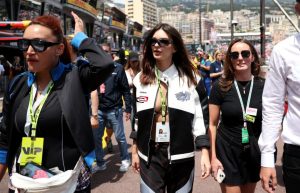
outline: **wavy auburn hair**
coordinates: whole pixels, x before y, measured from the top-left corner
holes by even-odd
[[[252,56],[253,54],[254,60],[251,64],[251,74],[254,76],[258,76],[258,75],[260,71],[260,60],[257,52],[255,48],[248,40],[244,39],[234,39],[230,44],[226,53],[224,68],[224,73],[222,77],[220,79],[219,83],[221,90],[221,91],[226,92],[230,89],[232,85],[234,80],[235,70],[232,63],[230,56],[231,50],[234,44],[238,43],[238,42],[247,44],[249,46]]]
[[[195,71],[191,62],[188,56],[188,54],[183,42],[182,38],[179,32],[173,27],[168,24],[164,23],[160,23],[155,26],[149,33],[146,38],[144,44],[144,54],[142,62],[142,73],[140,79],[141,83],[145,85],[154,83],[155,79],[155,74],[154,69],[156,64],[156,60],[153,56],[151,42],[152,37],[158,30],[162,29],[169,36],[173,43],[172,43],[176,51],[172,57],[173,62],[178,71],[180,77],[186,75],[188,79],[188,85],[193,84],[197,84],[196,76],[195,76],[197,72]]]
[[[71,57],[68,43],[66,39],[63,34],[59,19],[57,17],[49,15],[42,15],[44,16],[39,16],[34,18],[31,22],[30,25],[36,24],[37,25],[41,25],[50,29],[51,30],[53,35],[57,38],[57,42],[65,44],[64,45],[64,49],[63,53],[60,57],[60,61],[64,63],[65,64],[71,63]]]

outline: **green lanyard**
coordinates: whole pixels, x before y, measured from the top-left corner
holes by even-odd
[[[46,89],[47,90],[46,94],[41,101],[38,107],[34,113],[33,110],[33,102],[35,97],[34,95],[33,86],[31,86],[30,96],[29,105],[29,112],[31,124],[32,125],[31,128],[32,128],[31,133],[31,137],[35,137],[36,136],[36,132],[37,122],[42,108],[50,92],[54,85],[52,81],[50,81],[47,86]]]
[[[155,65],[155,73],[157,80],[158,85],[161,98],[161,102],[162,114],[162,123],[165,124],[166,120],[166,113],[167,109],[166,102],[166,96],[164,96],[162,91],[160,78],[158,69]]]
[[[249,108],[251,98],[252,94],[253,86],[253,77],[252,75],[250,89],[247,101],[247,104],[246,109],[245,109],[243,101],[238,87],[237,82],[238,81],[234,80],[234,84],[237,92],[242,109],[243,113],[244,127],[242,129],[242,142],[243,144],[248,143],[249,143],[249,134],[247,128],[246,116],[246,112],[247,108]]]
[[[249,93],[247,101],[247,105],[245,110],[244,104],[238,87],[237,82],[238,81],[234,80],[234,84],[239,98],[240,103],[242,108],[243,114],[244,123],[244,127],[246,127],[245,122],[246,124],[246,110],[249,107],[252,94],[253,86],[253,77],[252,75],[251,81]]]

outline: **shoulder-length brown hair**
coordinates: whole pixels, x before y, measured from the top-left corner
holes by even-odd
[[[195,75],[196,73],[190,60],[189,59],[187,51],[185,47],[181,36],[179,32],[173,27],[168,24],[164,23],[160,23],[155,26],[149,33],[146,38],[144,44],[144,50],[142,64],[142,73],[140,79],[141,83],[145,85],[154,83],[155,79],[155,74],[154,69],[156,62],[155,58],[153,56],[151,45],[151,40],[156,31],[161,29],[168,34],[173,43],[172,43],[176,51],[172,57],[173,62],[178,71],[180,77],[186,75],[188,79],[188,85],[193,84],[197,85],[197,81]]]
[[[231,47],[232,49],[233,45],[239,42],[247,44],[250,48],[251,53],[254,57],[254,61],[251,64],[251,74],[257,77],[260,71],[260,60],[257,52],[255,48],[248,40],[244,39],[234,39],[230,44],[226,53],[224,68],[224,73],[220,79],[219,83],[220,87],[223,92],[227,92],[231,87],[233,83],[234,79],[234,71],[235,71],[230,57]]]

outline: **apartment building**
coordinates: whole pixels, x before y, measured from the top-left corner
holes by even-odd
[[[128,17],[128,18],[141,24],[147,29],[151,29],[152,28],[158,23],[157,18],[157,8],[156,1],[154,0],[125,0],[125,12]]]
[[[164,10],[166,11],[161,11],[160,16],[160,21],[164,23],[167,23],[175,27],[180,33],[186,44],[199,44],[200,29],[199,24],[200,24],[199,19],[199,14],[198,12],[186,13],[179,11],[170,11]],[[209,41],[210,39],[211,32],[214,27],[214,21],[211,19],[206,18],[202,18],[201,23],[201,33],[202,41]]]

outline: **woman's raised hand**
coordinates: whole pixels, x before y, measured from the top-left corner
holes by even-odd
[[[72,11],[71,13],[74,19],[75,23],[74,35],[75,35],[79,32],[84,32],[84,23],[80,17]]]

